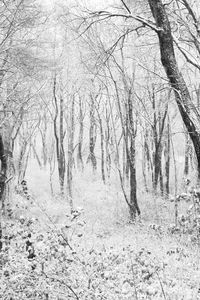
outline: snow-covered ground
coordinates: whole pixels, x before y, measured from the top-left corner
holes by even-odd
[[[99,179],[97,175],[92,177],[89,171],[84,174],[76,174],[74,178],[74,206],[78,213],[70,214],[67,199],[61,199],[58,194],[52,197],[48,186],[48,178],[43,170],[40,175],[32,176],[32,180],[28,181],[31,200],[27,200],[18,195],[13,200],[13,218],[4,220],[8,237],[12,236],[8,252],[9,258],[0,272],[2,276],[2,284],[0,290],[1,299],[42,299],[120,299],[183,299],[194,300],[198,299],[200,271],[199,258],[199,248],[191,243],[191,237],[169,232],[169,228],[174,222],[174,203],[139,192],[138,198],[142,213],[141,219],[134,224],[129,222],[128,211],[118,184],[115,180],[105,185]],[[36,256],[33,261],[28,260],[25,243],[28,239],[33,245]],[[189,204],[179,204],[179,212],[183,211]],[[31,238],[27,237],[31,232]]]

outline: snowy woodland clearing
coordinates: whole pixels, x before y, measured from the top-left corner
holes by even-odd
[[[87,299],[123,300],[127,299],[189,299],[200,299],[200,121],[200,87],[199,82],[200,58],[200,6],[198,0],[167,0],[55,1],[4,0],[0,2],[0,152],[1,169],[0,180],[0,299],[7,300],[42,299],[46,300]]]

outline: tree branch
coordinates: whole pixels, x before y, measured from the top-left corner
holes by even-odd
[[[140,16],[130,14],[130,15],[115,13],[111,13],[108,11],[100,11],[92,13],[91,17],[96,18],[94,17],[98,18],[97,20],[93,20],[87,27],[80,35],[81,36],[94,24],[98,22],[100,22],[110,18],[121,17],[127,19],[133,19],[139,22],[153,30],[158,33],[159,31],[163,31],[163,29],[156,26],[156,24],[150,20]]]
[[[173,39],[177,47],[184,57],[185,57],[186,61],[192,65],[199,70],[200,70],[200,65],[199,65],[196,63],[191,59],[190,59],[183,49],[182,49],[178,43],[178,41],[176,37],[174,36],[173,35]]]
[[[122,3],[125,8],[128,12],[130,15],[131,13],[131,11],[130,10],[124,1],[125,0],[121,0]]]

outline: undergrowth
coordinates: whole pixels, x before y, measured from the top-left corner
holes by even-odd
[[[59,211],[58,199],[52,204],[50,209],[37,199],[21,199],[19,195],[3,221],[3,248],[0,255],[0,299],[9,300],[43,299],[48,300],[84,299],[93,300],[104,299],[108,300],[159,299],[198,299],[200,271],[198,265],[199,256],[195,238],[190,239],[191,244],[186,247],[181,241],[185,237],[197,237],[199,212],[199,200],[195,194],[191,194],[183,214],[178,215],[176,224],[175,216],[170,216],[180,196],[172,202],[144,197],[140,199],[140,204],[144,213],[142,219],[137,224],[130,224],[126,215],[122,218],[116,210],[111,211],[110,207],[114,191],[105,186],[104,190],[94,183],[91,190],[85,190],[84,196],[80,189],[79,193],[86,198],[76,204],[85,204],[84,209],[79,207],[71,213],[61,211],[62,203]],[[55,218],[56,214],[62,214],[62,220]],[[98,224],[98,216],[102,217],[102,222]],[[179,201],[178,208],[179,213],[181,205]],[[155,218],[155,209],[157,209],[157,215]],[[161,219],[165,215],[164,221]],[[173,232],[172,228],[177,228]]]

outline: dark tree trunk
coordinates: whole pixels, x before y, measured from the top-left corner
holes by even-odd
[[[153,158],[153,189],[155,193],[156,193],[159,180],[160,178],[160,189],[162,196],[164,191],[163,186],[162,165],[162,160],[163,140],[163,136],[168,107],[167,105],[165,109],[163,116],[160,111],[156,112],[156,106],[155,91],[153,86],[152,102],[153,116],[153,124],[152,128],[153,134],[154,149]]]
[[[0,133],[0,157],[1,165],[0,182],[0,252],[2,249],[2,245],[3,247],[2,240],[2,208],[4,204],[3,202],[4,200],[4,193],[6,181],[7,165],[7,161],[4,149],[4,145],[2,136]]]
[[[147,169],[151,176],[152,180],[153,183],[153,165],[151,155],[151,150],[149,148],[149,136],[148,129],[145,130],[144,143],[144,153],[147,164]]]
[[[187,177],[189,173],[189,166],[190,150],[190,146],[191,148],[190,142],[190,138],[188,133],[186,133],[185,136],[185,156],[184,171],[184,175]]]
[[[200,180],[200,136],[198,131],[199,117],[195,107],[191,99],[188,88],[182,75],[179,70],[174,50],[173,41],[170,23],[165,7],[162,0],[148,0],[150,7],[158,29],[157,33],[159,40],[160,49],[161,61],[165,70],[170,83],[174,91],[177,104],[183,121],[186,127],[192,141],[195,151],[197,159],[198,176]]]
[[[158,138],[157,121],[158,123],[156,109],[155,97],[155,93],[154,88],[153,86],[152,100],[153,118],[153,124],[152,128],[153,132],[154,150],[153,157],[153,189],[155,193],[156,191],[159,177],[160,169],[160,165],[159,150],[160,146],[158,143]]]
[[[140,211],[137,200],[137,184],[136,175],[135,156],[135,136],[131,137],[130,154],[130,193],[130,218],[134,220],[136,216],[136,214],[140,215]]]
[[[135,149],[135,147],[136,129],[135,129],[133,117],[133,111],[132,98],[131,91],[129,91],[128,102],[128,112],[129,124],[130,144],[130,149],[128,157],[129,158],[130,176],[130,218],[134,220],[136,216],[136,214],[140,215],[140,210],[138,205],[137,196],[137,188],[136,169]]]
[[[162,162],[161,160],[160,171],[160,175],[159,173],[160,181],[160,191],[162,197],[164,194],[164,188],[163,177],[162,166]]]
[[[123,180],[124,184],[125,182],[129,182],[130,169],[129,154],[129,134],[128,130],[125,130],[125,134],[123,144]]]
[[[167,139],[165,143],[164,155],[165,157],[165,170],[166,182],[165,187],[167,197],[168,196],[170,192],[169,177],[170,179],[170,147],[171,149],[170,144],[170,129],[169,118],[168,116],[167,133]]]
[[[129,145],[128,146],[129,142],[129,125],[130,119],[129,112],[130,106],[132,103],[129,105],[128,103],[125,103],[125,129],[125,137],[124,137],[126,142],[125,143],[125,153],[124,170],[124,177],[127,181],[128,182],[130,174],[130,168],[131,170],[129,155],[128,151]],[[131,109],[132,111],[132,106]]]
[[[1,165],[0,182],[0,202],[3,198],[3,195],[5,187],[6,176],[7,168],[7,161],[4,149],[4,145],[2,136],[0,133],[0,155]]]
[[[147,179],[147,173],[146,175],[147,167],[147,158],[145,149],[145,145],[146,141],[145,142],[146,136],[144,136],[143,139],[142,155],[142,170],[144,182],[145,191],[148,193],[149,192],[148,188]]]
[[[64,118],[64,104],[62,96],[60,98],[60,104],[58,107],[58,100],[56,94],[56,77],[54,78],[53,91],[53,95],[55,107],[55,114],[53,122],[54,126],[54,134],[56,145],[56,152],[58,168],[59,181],[60,185],[60,191],[62,196],[64,196],[64,190],[65,170],[65,161],[64,142],[64,130],[63,126]],[[60,113],[59,122],[59,130],[57,129],[57,125],[59,113]]]
[[[108,110],[106,106],[106,129],[104,134],[105,138],[105,149],[106,155],[105,153],[106,157],[106,169],[108,178],[110,178],[111,168],[111,163],[110,146],[110,141],[111,143],[110,138],[111,140],[110,133],[110,113],[109,115]]]

